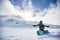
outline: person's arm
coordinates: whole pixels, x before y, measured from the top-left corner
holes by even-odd
[[[45,27],[49,27],[50,26],[44,25]]]
[[[39,24],[35,25],[33,25],[34,27],[39,26]]]

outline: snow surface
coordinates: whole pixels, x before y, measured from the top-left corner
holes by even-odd
[[[30,28],[18,27],[1,27],[0,30],[1,34],[0,32],[1,37],[0,35],[0,40],[60,40],[60,29],[48,29],[50,33],[47,35],[39,36],[36,34],[36,30],[37,32],[38,28]]]
[[[50,27],[45,29],[45,30],[49,30],[50,33],[48,35],[38,36],[36,32],[38,29],[38,27],[34,27],[31,25],[36,24],[38,23],[34,22],[25,22],[22,18],[15,16],[1,16],[0,14],[0,40],[60,40],[60,26],[52,25],[48,24],[50,25]]]

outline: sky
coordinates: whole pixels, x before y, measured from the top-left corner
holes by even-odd
[[[41,10],[45,10],[43,9],[48,8],[50,3],[51,3],[56,5],[57,1],[58,0],[31,0],[32,1],[32,5],[36,8],[40,9]],[[11,3],[15,6],[21,6],[19,7],[23,8],[22,5],[22,0],[10,0]],[[28,0],[26,0],[27,3],[30,1]],[[28,4],[27,4],[27,5],[28,5]]]
[[[60,8],[60,0],[0,0],[0,6],[1,4],[0,9],[0,15],[18,15],[24,19],[26,21],[35,21],[39,22],[41,20],[44,22],[49,24],[60,25],[60,10],[59,12]]]

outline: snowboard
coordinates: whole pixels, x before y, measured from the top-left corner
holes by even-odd
[[[49,33],[48,30],[44,30],[44,32],[40,31],[42,30],[37,30],[37,35],[40,36],[44,35]]]

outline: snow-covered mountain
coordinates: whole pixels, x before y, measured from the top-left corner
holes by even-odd
[[[38,22],[37,22],[35,21],[36,22],[30,21],[26,21],[21,17],[18,15],[19,16],[13,15],[7,15],[9,16],[5,15],[7,16],[1,15],[0,16],[0,26],[4,26],[17,27],[34,27],[31,25],[36,24],[40,23]],[[48,28],[60,28],[60,26],[59,25],[55,25],[43,23],[46,25],[47,25],[51,26]]]
[[[28,26],[28,24],[19,16],[12,15],[4,16],[0,15],[0,26],[9,26],[13,27],[11,26],[15,27],[18,26],[16,27],[24,26]]]
[[[46,24],[47,25],[51,26],[45,30],[49,30],[50,33],[48,35],[38,36],[36,32],[38,29],[37,27],[33,27],[32,25],[34,24],[38,24],[38,22],[34,22],[28,21],[23,20],[20,16],[4,16],[0,15],[0,33],[1,31],[0,36],[0,40],[30,40],[28,39],[33,40],[48,40],[46,39],[51,40],[60,40],[60,30],[60,26],[56,25]],[[29,28],[32,27],[34,28]],[[55,27],[56,29],[54,29]],[[57,29],[58,27],[59,29]],[[45,24],[45,23],[44,22],[44,24]],[[27,29],[27,27],[28,27],[28,28]]]

